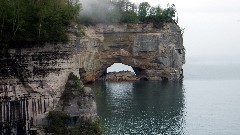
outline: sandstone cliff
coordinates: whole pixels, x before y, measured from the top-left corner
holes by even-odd
[[[81,78],[82,82],[93,82],[106,76],[106,69],[114,63],[121,63],[132,66],[138,78],[145,78],[149,80],[158,80],[167,79],[165,80],[181,79],[183,76],[182,66],[185,62],[185,53],[181,31],[178,25],[174,23],[164,24],[162,29],[153,28],[151,24],[121,25],[105,25],[101,24],[85,28],[85,36],[79,37],[70,34],[70,42],[66,44],[59,44],[55,45],[47,44],[41,47],[27,48],[17,48],[9,50],[9,53],[1,56],[0,61],[1,66],[0,71],[0,122],[2,123],[0,128],[1,132],[6,133],[13,132],[9,127],[14,125],[16,130],[20,127],[24,127],[20,130],[25,130],[30,132],[31,128],[42,124],[42,118],[44,118],[49,110],[56,109],[56,105],[58,104],[67,83],[69,74],[72,73]],[[16,126],[15,122],[19,122]]]
[[[97,109],[95,99],[95,95],[92,89],[88,87],[84,87],[76,76],[71,73],[69,74],[68,80],[65,86],[65,90],[64,90],[58,103],[55,110],[60,111],[62,111],[70,115],[70,117],[74,117],[75,119],[75,121],[79,121],[83,119],[92,120],[96,119],[97,117]]]
[[[183,73],[182,66],[185,62],[185,53],[182,36],[181,30],[177,24],[173,23],[163,25],[165,26],[161,29],[152,28],[154,27],[150,24],[126,25],[98,25],[86,28],[85,37],[78,39],[79,41],[80,53],[78,53],[80,60],[80,74],[84,82],[89,82],[97,80],[102,77],[106,75],[106,69],[110,66],[115,63],[122,63],[131,66],[139,78],[146,78],[149,80],[160,80],[164,79],[169,80],[180,79],[183,77]]]

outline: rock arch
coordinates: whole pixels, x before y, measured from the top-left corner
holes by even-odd
[[[185,62],[185,55],[181,31],[178,25],[174,23],[170,23],[165,25],[162,29],[158,29],[154,28],[151,24],[145,25],[141,25],[141,24],[129,26],[127,25],[98,25],[87,28],[85,38],[81,38],[79,46],[81,48],[79,54],[81,66],[80,71],[80,75],[84,82],[93,82],[98,80],[106,74],[106,69],[110,66],[115,63],[122,63],[131,66],[134,70],[137,76],[141,78],[143,77],[150,80],[162,80],[163,78],[168,80],[179,79],[183,78],[182,66]]]
[[[86,28],[84,37],[77,37],[72,34],[71,41],[66,44],[56,44],[58,45],[47,44],[42,47],[24,48],[20,49],[16,48],[10,49],[7,55],[0,58],[0,62],[2,66],[0,69],[0,100],[6,100],[1,104],[3,116],[0,120],[4,122],[8,122],[9,110],[5,108],[13,101],[27,106],[28,102],[24,102],[29,100],[29,108],[25,108],[29,117],[33,117],[34,124],[38,123],[47,111],[56,106],[65,88],[70,72],[80,77],[85,82],[93,82],[99,79],[106,74],[106,69],[114,63],[122,63],[133,67],[134,70],[137,75],[142,78],[152,80],[165,80],[182,79],[183,75],[182,67],[185,62],[185,54],[181,30],[176,23],[169,23],[164,25],[164,27],[160,29],[153,28],[152,24],[118,25],[97,25]],[[25,116],[24,108],[20,109]],[[88,96],[90,91],[86,90]],[[32,111],[34,110],[42,110],[40,111]],[[10,110],[15,110],[10,108]]]
[[[128,65],[126,65],[122,63],[114,63],[114,64],[107,68],[107,73],[113,72],[128,71],[133,72],[135,75],[135,73],[132,67]]]

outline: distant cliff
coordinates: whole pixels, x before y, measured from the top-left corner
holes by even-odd
[[[121,71],[119,72],[109,72],[103,80],[108,81],[134,81],[139,80],[134,73],[135,72],[127,71]]]
[[[60,98],[64,92],[70,73],[72,73],[79,77],[85,83],[100,80],[107,75],[106,69],[114,63],[122,63],[131,66],[134,70],[137,77],[150,80],[178,80],[183,78],[183,72],[182,67],[185,62],[185,53],[181,30],[177,24],[173,23],[166,23],[162,29],[153,28],[152,24],[141,24],[129,25],[125,24],[119,25],[111,25],[101,24],[94,26],[84,27],[84,36],[78,37],[73,34],[69,34],[70,41],[66,44],[46,44],[42,47],[26,48],[20,48],[10,49],[9,52],[0,58],[0,62],[1,66],[0,71],[0,121],[2,124],[0,128],[0,132],[10,131],[8,127],[15,122],[23,121],[14,126],[17,131],[21,129],[16,127],[24,127],[20,130],[32,130],[31,127],[35,127],[43,123],[42,119],[46,116],[49,110],[59,109],[62,102]],[[92,93],[87,89],[85,95]],[[92,98],[91,103],[94,107],[95,102]],[[85,114],[82,116],[87,118],[90,116]],[[81,101],[81,99],[76,99],[76,101]],[[72,110],[69,106],[67,110]],[[93,108],[92,110],[97,111]]]

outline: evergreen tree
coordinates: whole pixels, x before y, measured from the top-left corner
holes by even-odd
[[[146,22],[147,15],[149,14],[149,10],[151,6],[150,5],[148,2],[144,2],[140,3],[138,11],[139,20],[142,22]]]
[[[12,46],[22,47],[24,45],[33,45],[48,42],[54,43],[58,42],[62,42],[67,40],[66,32],[66,28],[76,19],[80,10],[80,6],[78,3],[68,0],[0,0],[0,25],[1,23],[0,32],[0,48]]]

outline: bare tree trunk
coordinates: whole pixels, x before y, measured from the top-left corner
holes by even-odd
[[[17,0],[17,12],[16,10],[17,14],[16,12],[15,23],[16,27],[14,31],[14,35],[15,37],[16,33],[18,30],[20,26],[19,22],[20,24],[20,15],[19,11],[20,9],[20,5],[19,0]]]
[[[41,30],[41,26],[42,26],[40,21],[39,28],[38,38],[40,41]]]
[[[1,36],[2,34],[4,25],[5,17],[3,15],[3,21],[1,25]]]
[[[12,30],[14,33],[15,29],[16,17],[16,10],[15,3],[13,3],[14,11],[13,21],[12,19],[13,23]]]

